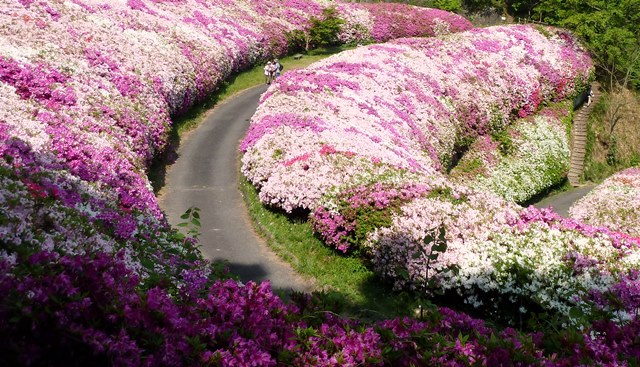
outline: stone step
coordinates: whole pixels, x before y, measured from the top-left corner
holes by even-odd
[[[571,135],[571,145],[570,168],[567,176],[571,185],[574,186],[578,186],[583,173],[584,165],[584,160],[586,152],[586,144],[588,139],[587,134],[587,125],[589,117],[600,97],[599,85],[596,81],[592,85],[592,89],[593,93],[590,105],[584,104],[579,110],[575,112]]]

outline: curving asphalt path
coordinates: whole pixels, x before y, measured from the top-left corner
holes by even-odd
[[[546,198],[534,204],[535,207],[540,208],[544,208],[551,207],[555,212],[564,217],[569,217],[569,210],[572,204],[590,192],[596,185],[591,184],[586,185],[571,189]]]
[[[310,284],[297,275],[290,266],[275,255],[253,229],[241,194],[238,188],[238,147],[248,128],[249,120],[254,113],[260,96],[266,90],[266,86],[258,86],[245,91],[215,108],[201,125],[189,134],[181,143],[176,162],[168,168],[165,179],[165,185],[159,195],[159,204],[166,214],[170,224],[174,226],[182,221],[180,217],[189,207],[194,206],[201,208],[201,233],[199,240],[203,257],[212,260],[227,260],[232,273],[238,275],[242,281],[253,280],[257,281],[270,280],[274,289],[308,291],[312,288]]]

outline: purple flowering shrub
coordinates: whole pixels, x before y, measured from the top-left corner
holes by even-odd
[[[544,348],[542,333],[522,334],[511,329],[495,330],[481,321],[445,308],[426,312],[423,320],[400,318],[369,324],[341,318],[318,309],[308,297],[299,297],[296,304],[285,304],[272,293],[267,282],[241,284],[235,281],[214,281],[193,269],[184,272],[185,284],[179,288],[166,283],[148,287],[142,286],[138,277],[129,271],[121,256],[102,253],[63,256],[42,250],[16,266],[3,259],[0,263],[0,361],[5,365],[94,365],[145,366],[168,365],[336,366],[485,365],[523,365],[569,366],[578,364],[609,363],[638,357],[640,349],[635,340],[636,321],[620,326],[610,322],[599,322],[585,331],[584,336],[559,334],[555,337],[567,345],[559,351]]]
[[[288,316],[295,313],[294,306],[286,306],[271,291],[268,283],[242,285],[235,281],[213,281],[194,266],[180,274],[184,281],[182,286],[169,282],[150,287],[141,284],[139,277],[130,271],[122,256],[98,252],[90,254],[61,256],[52,252],[40,251],[12,266],[3,261],[0,266],[3,271],[0,277],[1,301],[0,316],[3,359],[11,365],[27,365],[36,364],[63,365],[70,361],[78,365],[103,360],[113,365],[147,366],[164,365],[202,365],[212,363],[222,365],[254,363],[258,366],[274,365],[275,356],[269,352],[288,348],[293,335]]]

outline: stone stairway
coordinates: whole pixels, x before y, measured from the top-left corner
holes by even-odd
[[[568,177],[570,184],[575,187],[580,185],[580,180],[583,173],[587,139],[587,125],[589,116],[601,95],[599,83],[595,82],[592,85],[592,89],[593,95],[591,103],[587,105],[586,101],[575,113],[573,121],[570,166]]]

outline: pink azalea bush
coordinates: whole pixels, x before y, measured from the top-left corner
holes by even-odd
[[[567,98],[583,88],[592,70],[589,57],[570,36],[561,32],[545,34],[529,26],[514,26],[479,29],[440,38],[399,40],[387,44],[362,47],[321,61],[304,70],[291,72],[284,76],[264,95],[241,147],[244,154],[242,172],[260,191],[261,201],[290,211],[296,208],[315,209],[324,193],[334,187],[361,180],[362,175],[383,173],[390,170],[407,170],[430,179],[447,171],[455,149],[467,146],[478,137],[502,130],[515,119],[533,114],[542,104]]]
[[[419,7],[415,8],[408,8],[405,4],[391,3],[372,4],[368,3],[360,3],[358,4],[338,4],[338,8],[347,22],[342,28],[339,37],[344,43],[373,41],[377,42],[385,42],[395,38],[412,37],[427,35],[440,35],[472,29],[472,26],[468,20],[456,14],[437,9]]]
[[[570,216],[576,219],[592,225],[603,226],[626,233],[632,236],[640,237],[640,168],[634,167],[615,174],[607,179],[584,197],[572,205],[569,212]]]

